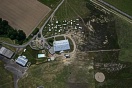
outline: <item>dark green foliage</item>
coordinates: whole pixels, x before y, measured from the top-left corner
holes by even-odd
[[[41,38],[41,34],[38,34],[38,37]]]
[[[37,0],[44,4],[52,8],[61,0]]]
[[[47,40],[47,41],[50,46],[54,46],[53,45],[54,38],[50,38],[48,39]]]
[[[31,33],[34,35],[35,35],[39,32],[39,28],[37,28]]]
[[[0,36],[5,37],[7,37],[11,39],[11,40],[15,40],[19,43],[17,44],[22,44],[25,39],[26,39],[26,34],[22,31],[24,30],[17,30],[12,28],[8,23],[8,21],[4,20],[3,21],[1,17],[0,19]]]
[[[2,18],[0,18],[0,24],[2,22]]]
[[[19,35],[18,34],[17,30],[11,29],[13,30],[9,30],[8,35],[8,37],[12,40],[17,39],[15,38]]]
[[[22,30],[18,30],[18,35],[17,39],[18,41],[25,40],[26,39],[26,35]]]

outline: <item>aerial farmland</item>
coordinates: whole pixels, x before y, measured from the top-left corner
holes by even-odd
[[[28,37],[29,34],[30,36],[30,34],[33,30],[40,22],[50,11],[51,9],[47,6],[41,3],[36,0],[18,0],[20,1],[16,0],[0,0],[1,4],[0,2],[0,18],[4,18],[3,19],[8,21],[11,26],[16,29],[20,29],[24,31]]]

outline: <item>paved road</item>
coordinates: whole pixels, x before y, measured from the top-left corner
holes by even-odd
[[[39,33],[40,33],[44,40],[43,34],[42,36],[42,31],[43,29],[50,19],[55,13],[65,0],[62,0],[61,2],[56,8],[53,12],[48,18],[40,29],[38,33],[28,42],[25,44],[21,45],[17,45],[11,44],[4,42],[1,43],[4,44],[17,48],[23,48],[30,44],[32,40],[34,40],[37,36]]]
[[[124,12],[123,12],[115,7],[107,3],[102,0],[97,0],[100,2],[111,8],[120,13],[131,19],[132,19],[132,16],[129,15]]]

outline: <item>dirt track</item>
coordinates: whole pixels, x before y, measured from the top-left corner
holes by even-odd
[[[36,0],[0,0],[0,18],[2,18],[8,21],[10,25],[14,28],[18,29],[22,29],[26,34],[28,36],[38,24],[50,11],[51,9],[48,7],[42,4]]]

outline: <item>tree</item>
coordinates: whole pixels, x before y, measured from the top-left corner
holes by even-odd
[[[22,31],[24,30],[18,30],[18,34],[17,39],[19,41],[24,41],[26,38],[26,34]]]
[[[2,22],[3,26],[8,26],[8,21],[4,20]]]
[[[0,24],[2,22],[2,18],[0,18]]]
[[[0,36],[4,37],[2,36],[10,38],[11,40],[15,40],[20,44],[24,43],[23,42],[26,38],[26,34],[21,30],[17,30],[11,27],[8,23],[8,21],[4,20],[2,22],[2,18],[0,18]],[[35,30],[38,31],[38,30],[39,29]]]
[[[18,34],[17,30],[12,29],[12,31],[11,29],[8,33],[8,37],[12,40],[15,40],[18,35]]]

